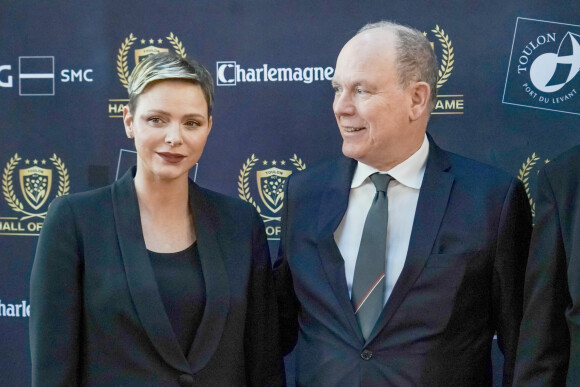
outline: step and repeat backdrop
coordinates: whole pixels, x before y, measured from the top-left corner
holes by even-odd
[[[522,0],[500,3],[474,0],[438,3],[425,0],[394,1],[302,0],[289,2],[253,1],[151,1],[95,1],[91,2],[4,0],[0,6],[0,163],[1,175],[0,218],[0,383],[4,385],[29,385],[28,317],[35,311],[29,305],[29,278],[37,241],[50,202],[56,197],[108,185],[136,161],[133,144],[125,136],[121,118],[129,74],[139,60],[152,53],[168,50],[203,63],[214,76],[216,93],[213,129],[200,163],[190,175],[201,185],[253,203],[263,217],[273,253],[277,250],[280,227],[281,193],[262,189],[269,179],[283,179],[309,167],[318,160],[341,153],[341,140],[332,112],[333,91],[330,85],[337,55],[345,42],[365,23],[385,19],[407,24],[425,32],[440,60],[439,97],[428,130],[442,148],[500,167],[523,180],[533,209],[537,170],[552,158],[580,141],[580,4],[576,2],[536,2]],[[498,351],[496,366],[502,362]]]

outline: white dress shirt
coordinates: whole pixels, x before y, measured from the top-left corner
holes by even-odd
[[[387,173],[394,179],[389,182],[387,193],[388,199],[388,224],[386,240],[386,281],[384,302],[386,303],[404,266],[409,244],[420,189],[425,171],[429,147],[426,135],[419,150],[407,159],[388,171],[380,171],[363,163],[358,162],[352,181],[347,210],[340,224],[334,233],[334,237],[345,263],[345,273],[349,294],[351,294],[356,261],[362,235],[365,220],[377,190],[368,176],[376,172]]]

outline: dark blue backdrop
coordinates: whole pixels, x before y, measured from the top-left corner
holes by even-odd
[[[203,186],[251,201],[258,207],[267,225],[272,251],[276,251],[279,207],[274,193],[260,192],[258,182],[271,176],[284,176],[307,167],[317,160],[340,152],[340,139],[331,110],[332,92],[328,79],[341,46],[366,22],[387,19],[408,24],[426,32],[441,61],[440,101],[428,129],[442,147],[497,166],[524,179],[533,203],[535,178],[538,167],[580,140],[580,75],[567,79],[558,91],[545,91],[531,68],[546,54],[564,54],[575,34],[580,34],[580,3],[561,4],[518,0],[503,4],[472,0],[440,3],[418,0],[401,2],[336,0],[332,2],[302,1],[285,2],[257,1],[168,1],[161,5],[152,0],[138,2],[94,1],[87,4],[65,1],[4,1],[0,7],[0,166],[2,170],[2,194],[0,201],[0,342],[2,346],[0,381],[5,385],[25,385],[30,383],[28,340],[28,280],[38,234],[47,205],[55,196],[107,185],[134,160],[133,147],[124,134],[119,112],[127,93],[123,83],[139,55],[165,48],[199,60],[212,72],[217,81],[214,127],[197,171],[197,181]],[[559,56],[549,55],[550,63],[556,67]]]

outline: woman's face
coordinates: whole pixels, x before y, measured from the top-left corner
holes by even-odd
[[[196,164],[201,156],[208,136],[212,126],[212,118],[208,116],[208,107],[200,86],[187,81],[177,79],[160,81],[148,85],[139,96],[135,111],[130,113],[128,107],[124,107],[124,119],[125,129],[128,136],[134,138],[138,156],[137,167],[137,174],[149,180],[171,180],[186,177],[190,168]]]

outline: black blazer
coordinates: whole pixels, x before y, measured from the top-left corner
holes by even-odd
[[[515,384],[519,386],[580,386],[580,146],[576,146],[544,166],[539,172],[535,221],[526,276],[524,306],[524,313],[518,350],[515,377]]]
[[[295,352],[297,384],[307,386],[491,386],[491,345],[495,333],[505,356],[504,385],[511,382],[520,321],[524,273],[531,230],[531,218],[528,201],[522,185],[518,180],[496,169],[442,150],[429,137],[430,147],[426,169],[418,201],[407,257],[402,272],[366,345],[357,323],[346,285],[344,262],[333,236],[345,212],[356,162],[344,157],[294,175],[288,180],[282,227],[280,256],[274,268],[286,351],[294,344],[297,325],[299,330]]]
[[[282,385],[282,373],[278,344],[275,300],[271,291],[271,274],[268,249],[262,221],[250,204],[201,188],[191,181],[189,185],[189,199],[194,213],[199,252],[206,289],[206,305],[200,325],[188,354],[184,355],[176,339],[162,302],[143,238],[138,204],[133,178],[135,168],[112,185],[92,191],[57,198],[51,205],[40,236],[31,276],[31,304],[30,331],[32,366],[32,385],[37,386],[59,386],[86,385],[91,386],[264,385]]]

